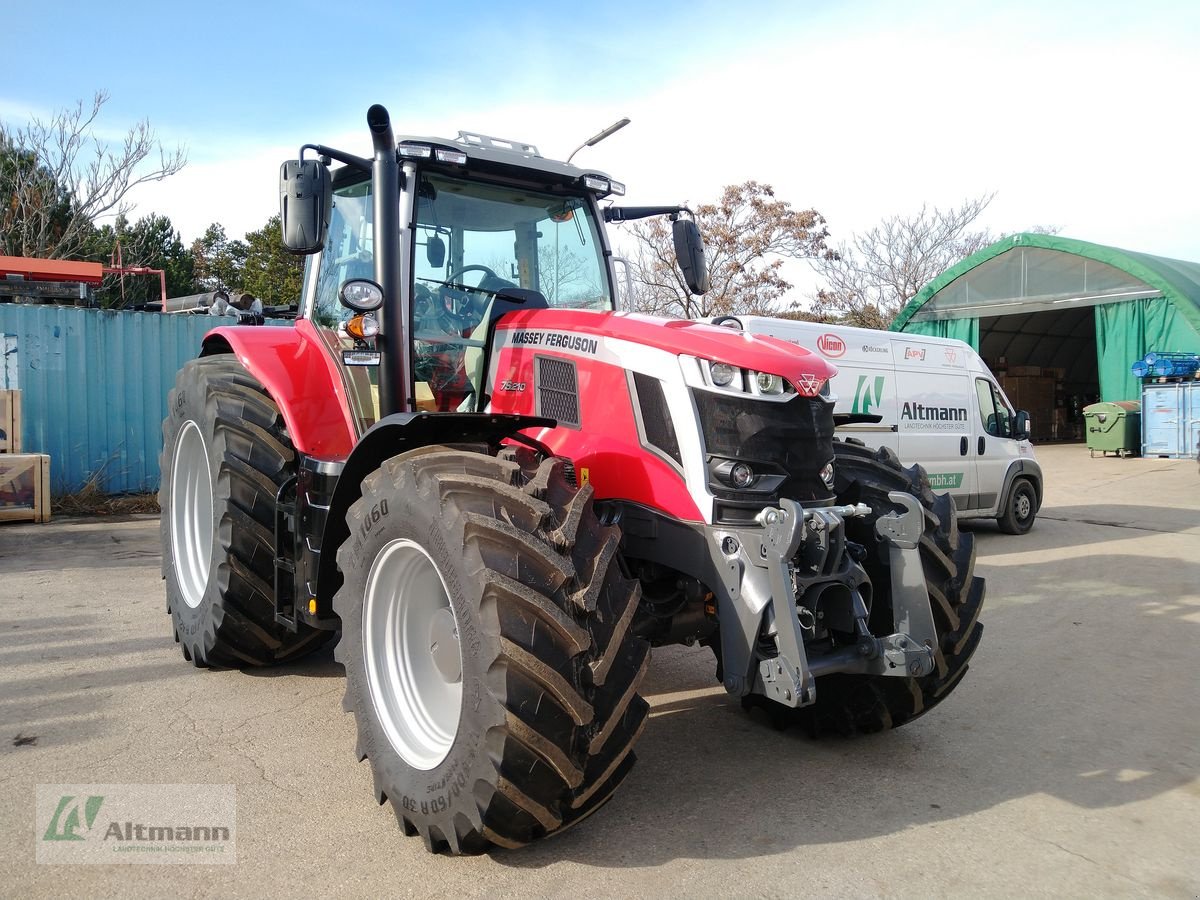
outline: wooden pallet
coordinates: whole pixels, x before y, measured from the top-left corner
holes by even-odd
[[[0,453],[21,453],[21,392],[17,390],[0,390]]]
[[[30,521],[41,523],[49,521],[51,516],[50,493],[50,456],[45,454],[1,454],[0,459],[0,522],[13,521]]]

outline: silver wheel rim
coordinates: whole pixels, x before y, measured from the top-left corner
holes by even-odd
[[[1016,498],[1016,509],[1017,517],[1022,520],[1028,518],[1032,509],[1032,503],[1027,493],[1021,491]]]
[[[363,608],[363,636],[367,681],[376,714],[391,745],[407,764],[422,770],[431,770],[445,760],[455,739],[462,706],[462,662],[457,629],[444,581],[425,549],[409,539],[389,541],[375,558],[368,577]]]
[[[172,555],[177,581],[185,602],[190,609],[198,607],[204,596],[209,575],[213,538],[213,496],[208,454],[204,439],[196,422],[189,420],[184,425],[177,438],[171,470],[170,518]]]

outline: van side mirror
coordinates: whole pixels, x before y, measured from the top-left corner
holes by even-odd
[[[1012,427],[1012,437],[1017,440],[1027,440],[1030,436],[1030,418],[1028,412],[1019,409],[1015,414]]]
[[[691,293],[697,295],[706,293],[711,287],[702,238],[697,224],[691,219],[678,218],[673,223],[673,241],[677,260],[685,281]]]
[[[288,252],[299,255],[313,254],[323,249],[327,234],[332,203],[332,182],[328,169],[318,159],[304,160],[288,160],[282,164],[280,172],[280,206],[282,242]]]

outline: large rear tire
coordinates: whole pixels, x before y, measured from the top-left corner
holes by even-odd
[[[874,524],[882,514],[904,511],[888,499],[888,492],[901,491],[913,494],[925,509],[925,527],[919,548],[939,640],[934,671],[923,678],[835,674],[816,679],[816,703],[797,711],[798,720],[815,735],[828,732],[846,735],[875,732],[909,723],[941,702],[960,683],[981,638],[982,626],[978,620],[985,593],[984,580],[973,575],[975,551],[972,535],[958,532],[954,503],[948,494],[935,495],[921,466],[903,467],[890,449],[871,450],[855,442],[835,441],[835,488],[838,503],[865,503],[873,509],[871,516],[846,520],[847,538],[868,548],[863,564],[873,584],[873,601],[869,623],[873,634],[887,634],[894,631],[888,546],[877,538]]]
[[[518,847],[574,824],[606,802],[635,761],[631,749],[645,722],[648,706],[636,691],[648,665],[648,645],[628,630],[641,591],[618,567],[618,529],[600,526],[592,510],[591,489],[570,485],[561,459],[524,470],[517,460],[434,446],[392,458],[362,481],[362,496],[347,513],[350,536],[337,553],[345,582],[333,600],[344,629],[336,654],[348,673],[344,706],[356,716],[359,759],[369,758],[378,802],[390,800],[405,834],[420,834],[431,852],[476,853],[493,846]]]
[[[273,595],[274,561],[274,517],[278,487],[296,471],[296,456],[275,403],[233,355],[218,355],[191,360],[182,368],[168,397],[168,413],[163,425],[162,477],[159,494],[163,576],[166,583],[167,608],[185,659],[199,666],[261,666],[297,659],[327,642],[334,634],[301,625],[296,633],[275,622]]]

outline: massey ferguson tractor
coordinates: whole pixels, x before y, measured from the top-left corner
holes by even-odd
[[[980,639],[984,583],[973,575],[973,538],[957,531],[953,502],[889,453],[835,440],[831,364],[793,345],[724,328],[614,311],[614,266],[603,223],[670,215],[678,263],[692,293],[708,289],[700,232],[685,208],[615,206],[625,187],[600,172],[546,159],[531,145],[468,133],[449,139],[394,136],[386,109],[374,105],[367,113],[373,158],[308,144],[281,171],[282,232],[287,249],[308,257],[295,327],[221,327],[210,332],[169,393],[162,462],[163,577],[176,640],[195,666],[244,667],[289,662],[333,642],[347,677],[344,705],[357,719],[357,758],[370,760],[377,801],[391,800],[400,826],[432,850],[460,854],[528,844],[582,820],[608,800],[630,771],[649,706],[638,692],[653,646],[698,643],[712,650],[724,689],[783,725],[794,720],[816,734],[870,732],[904,724],[938,704],[959,682]]]

